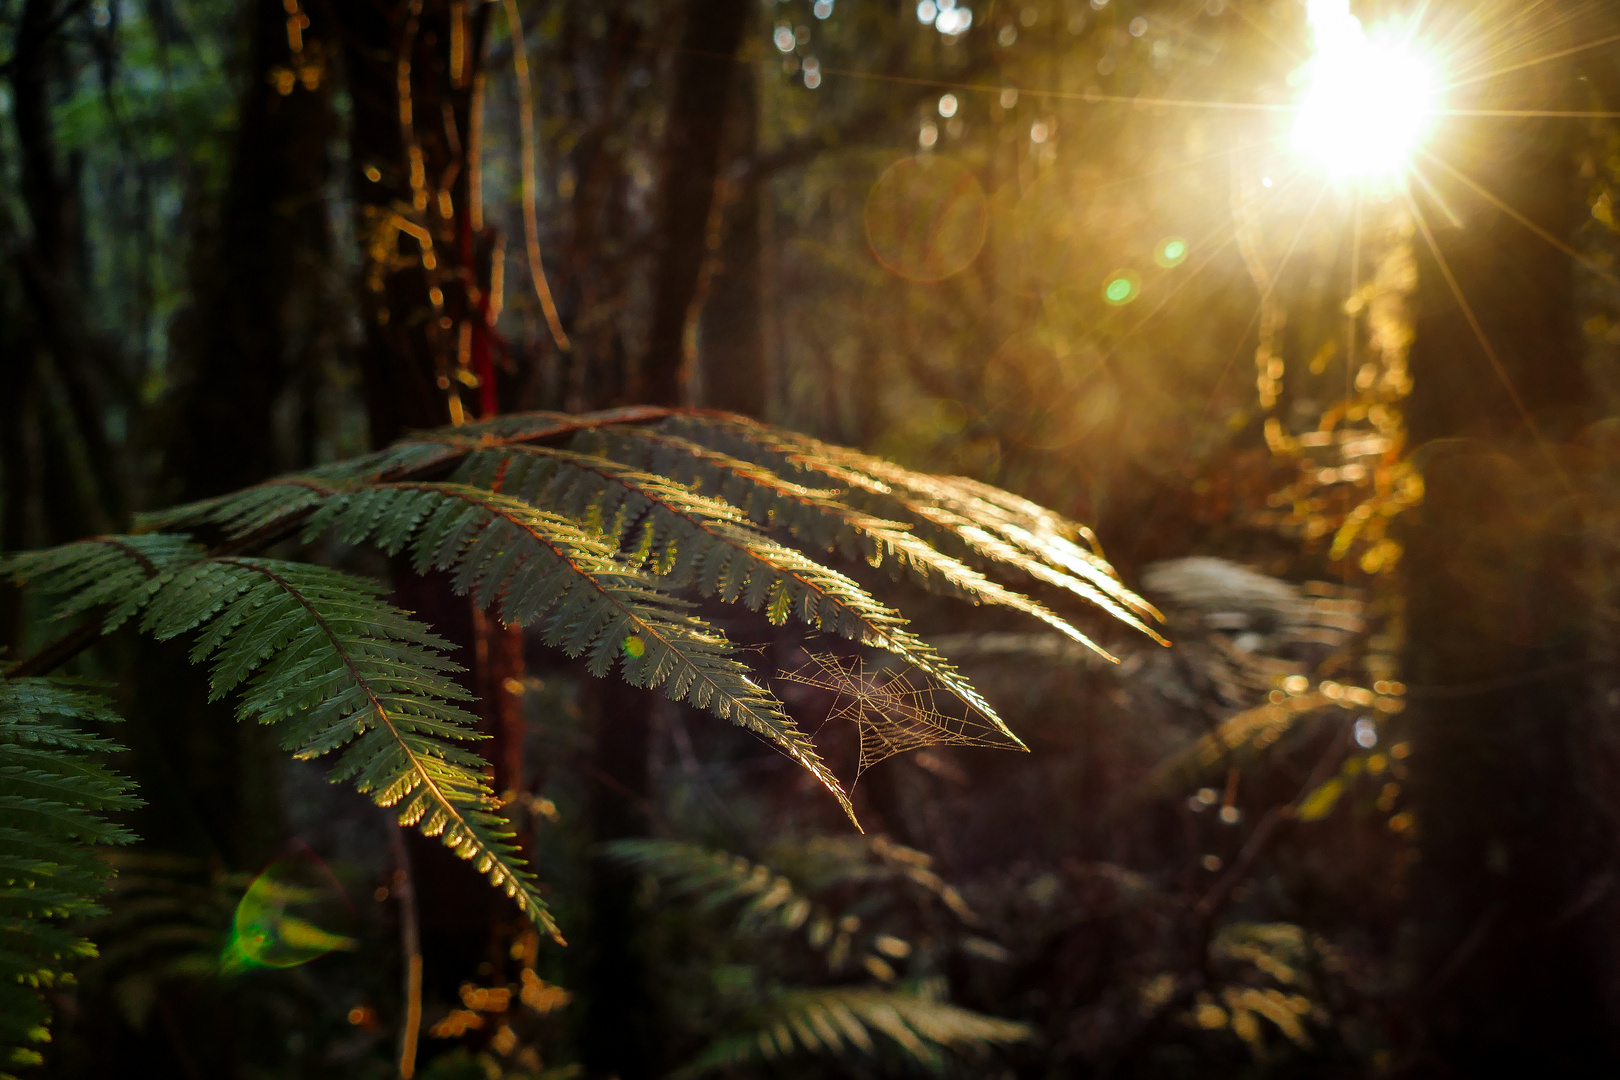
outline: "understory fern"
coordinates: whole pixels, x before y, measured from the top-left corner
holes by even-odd
[[[382,451],[145,517],[133,532],[0,558],[0,573],[54,600],[56,618],[80,623],[53,646],[10,667],[14,687],[62,662],[95,636],[131,622],[158,639],[189,637],[193,663],[209,663],[212,695],[236,695],[238,717],[276,726],[283,747],[299,758],[333,757],[332,781],[345,781],[473,863],[545,931],[560,939],[471,745],[479,736],[446,642],[387,600],[383,584],[334,569],[261,554],[271,545],[296,539],[307,549],[324,538],[407,557],[418,572],[447,571],[456,590],[509,624],[527,627],[600,677],[618,677],[734,722],[781,747],[851,812],[848,796],[819,751],[725,633],[697,612],[702,603],[742,604],[775,626],[790,622],[885,653],[1007,746],[1022,745],[968,680],[907,627],[903,614],[824,561],[834,555],[946,596],[1021,612],[1102,651],[1052,603],[1077,600],[1149,635],[1157,612],[1121,584],[1085,527],[986,484],[923,474],[729,414],[633,407],[588,415],[524,414],[412,436]],[[1050,593],[1044,600],[1017,590],[1028,585]]]
[[[854,1057],[881,1059],[885,1051],[896,1052],[931,1072],[940,1072],[948,1060],[945,1053],[978,1054],[997,1044],[1020,1043],[1031,1036],[1026,1025],[958,1008],[926,994],[865,986],[827,986],[775,994],[752,1014],[752,1029],[714,1041],[693,1062],[677,1072],[677,1077],[696,1077],[739,1065],[756,1065],[802,1054],[824,1054],[835,1059]]]
[[[138,806],[129,782],[95,760],[121,748],[81,726],[118,720],[107,700],[65,681],[42,678],[0,679],[0,1077],[10,1077],[11,1069],[40,1063],[39,1044],[50,1041],[45,993],[71,983],[70,963],[96,954],[92,944],[74,932],[66,923],[103,913],[97,902],[112,871],[96,847],[129,843],[134,836],[102,815]]]
[[[755,985],[732,1010],[731,1033],[714,1040],[675,1076],[690,1077],[806,1056],[837,1060],[897,1058],[931,1072],[941,1072],[954,1058],[983,1055],[990,1047],[1026,1041],[1033,1033],[1024,1024],[971,1011],[943,1000],[943,978],[901,978],[893,966],[905,958],[918,959],[919,949],[872,918],[874,900],[905,890],[944,907],[949,917],[927,935],[938,949],[939,926],[969,927],[978,921],[957,892],[933,872],[927,855],[877,838],[842,843],[825,839],[785,852],[772,865],[683,842],[663,840],[625,840],[609,845],[610,857],[655,879],[661,896],[709,914],[734,908],[733,937],[773,937],[816,959],[804,975],[839,980],[828,985]],[[854,883],[868,919],[834,907],[827,894]]]
[[[991,1046],[1026,1041],[1031,1033],[1027,1026],[954,1006],[926,994],[873,987],[829,987],[776,993],[752,1012],[750,1030],[717,1040],[674,1076],[695,1077],[729,1067],[756,1065],[805,1054],[834,1057],[878,1059],[892,1052],[933,1073],[945,1069],[948,1054],[981,1054]]]

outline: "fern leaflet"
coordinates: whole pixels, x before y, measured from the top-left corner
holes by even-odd
[[[1037,580],[1074,593],[1163,643],[1162,638],[1137,616],[1159,616],[1153,607],[1122,586],[1106,562],[1058,531],[1061,518],[1049,512],[1025,519],[1011,508],[1025,501],[1012,496],[990,500],[981,493],[997,489],[954,478],[917,473],[879,458],[727,414],[677,416],[663,425],[666,431],[752,461],[762,458],[780,474],[807,476],[835,486],[881,514],[914,524],[928,541],[955,549],[983,564],[1013,566]]]
[[[216,699],[245,683],[238,716],[280,726],[282,746],[303,760],[342,751],[328,777],[335,782],[349,780],[381,806],[396,807],[399,823],[437,837],[504,891],[547,932],[558,934],[531,876],[510,841],[511,833],[481,775],[483,759],[455,743],[477,739],[476,718],[455,704],[473,696],[448,677],[460,668],[444,656],[447,644],[382,599],[382,585],[323,567],[263,558],[205,558],[164,578],[143,615],[143,629],[162,640],[200,630],[191,657],[195,664],[212,658],[211,697]]]
[[[584,444],[614,458],[680,480],[702,491],[707,490],[744,509],[755,523],[780,528],[805,544],[879,567],[887,565],[894,577],[905,576],[929,591],[973,602],[1005,607],[1032,616],[1109,659],[1114,659],[1084,633],[1040,603],[1004,587],[959,560],[936,549],[904,525],[853,508],[839,499],[840,491],[803,486],[784,479],[764,467],[674,435],[640,430],[633,432],[589,433]],[[1140,625],[1133,615],[1124,617],[1132,625]]]
[[[932,677],[985,718],[1013,745],[1023,745],[970,683],[930,646],[905,630],[902,615],[874,598],[854,581],[751,528],[744,513],[728,503],[699,495],[667,479],[597,456],[550,448],[525,446],[474,452],[457,475],[478,486],[497,487],[535,506],[557,506],[618,542],[637,563],[653,566],[667,589],[694,589],[698,594],[764,611],[772,624],[781,625],[791,616],[816,629],[892,653]]]
[[[810,740],[760,685],[723,635],[686,611],[684,602],[663,593],[656,578],[618,561],[617,546],[590,534],[577,523],[501,494],[462,484],[422,482],[379,485],[332,499],[310,521],[305,534],[311,536],[328,527],[345,543],[372,541],[391,554],[410,547],[417,570],[455,568],[455,587],[481,607],[497,606],[504,622],[538,627],[544,640],[573,656],[585,656],[591,674],[605,677],[617,664],[624,680],[636,686],[662,689],[672,700],[687,701],[770,739],[815,776],[854,818],[847,797]]]
[[[93,759],[122,748],[78,728],[79,722],[106,723],[118,720],[108,701],[60,679],[0,677],[0,1077],[10,1078],[10,1068],[39,1064],[42,1058],[34,1046],[49,1041],[49,1012],[43,992],[72,982],[68,968],[73,961],[95,955],[94,947],[62,923],[103,913],[97,901],[113,871],[97,848],[131,842],[134,835],[101,815],[139,806],[129,782]]]

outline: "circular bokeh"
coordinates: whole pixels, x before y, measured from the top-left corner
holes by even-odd
[[[1102,296],[1105,302],[1113,306],[1122,306],[1135,300],[1141,293],[1141,280],[1139,275],[1128,269],[1121,269],[1107,276],[1102,288]]]
[[[1172,236],[1164,239],[1156,247],[1154,257],[1158,265],[1167,269],[1179,266],[1186,258],[1189,252],[1189,246],[1186,240],[1178,236]]]
[[[1001,186],[991,201],[992,223],[990,240],[998,285],[1030,297],[1044,296],[1054,288],[1072,281],[1080,271],[1088,252],[1089,240],[1080,227],[1084,217],[1075,213],[1074,202],[1058,178],[1047,175],[1026,186],[1014,181]]]
[[[967,168],[951,159],[935,155],[906,157],[887,168],[869,190],[865,205],[864,227],[872,255],[891,273],[914,282],[935,282],[961,272],[976,258],[984,242],[988,218],[987,200],[981,185]]]

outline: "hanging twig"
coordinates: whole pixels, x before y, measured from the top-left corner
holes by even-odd
[[[417,1045],[421,1021],[422,960],[417,909],[409,857],[402,831],[390,822],[390,841],[396,865],[392,886],[400,907],[402,949],[405,959],[405,1017],[401,1035],[399,1069],[400,1080],[411,1080],[415,1073]]]
[[[1333,737],[1308,778],[1292,802],[1272,807],[1262,818],[1227,872],[1197,903],[1193,912],[1207,927],[1238,885],[1246,879],[1255,864],[1279,835],[1284,826],[1296,819],[1299,810],[1309,796],[1336,772],[1349,748],[1346,728],[1336,724]]]
[[[571,344],[563,329],[541,260],[537,215],[537,186],[534,160],[536,149],[531,83],[519,11],[515,0],[504,0],[504,9],[513,48],[513,68],[518,83],[521,172],[521,198],[527,259],[534,288],[552,337],[560,351],[571,351]]]

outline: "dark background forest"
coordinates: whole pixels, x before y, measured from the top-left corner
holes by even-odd
[[[1089,525],[1123,578],[1162,609],[1171,646],[1089,623],[1119,665],[1006,613],[914,599],[915,628],[973,676],[1031,753],[936,745],[875,764],[852,790],[863,835],[785,757],[694,709],[601,679],[395,560],[365,566],[457,647],[488,739],[481,749],[569,945],[539,938],[465,867],[210,700],[179,646],[112,635],[73,669],[120,682],[122,767],[145,799],[76,986],[59,990],[41,1077],[642,1077],[667,1075],[1322,1076],[1612,1075],[1620,1060],[1620,537],[1620,220],[1620,13],[1602,0],[1351,4],[1366,25],[1395,18],[1439,58],[1448,108],[1399,176],[1343,183],[1299,158],[1286,127],[1312,37],[1298,0],[0,0],[0,552],[127,530],[133,516],[384,446],[408,432],[514,412],[685,405],[740,413],[927,470],[991,482]],[[286,967],[220,964],[245,899],[281,879],[320,882],[343,946]],[[873,1043],[758,1022],[759,1003],[859,991],[951,1004],[966,1034]],[[862,760],[824,692],[778,677],[771,684],[851,780]],[[19,592],[0,591],[0,646],[23,657],[55,636]],[[761,640],[765,666],[791,672],[799,639]]]

